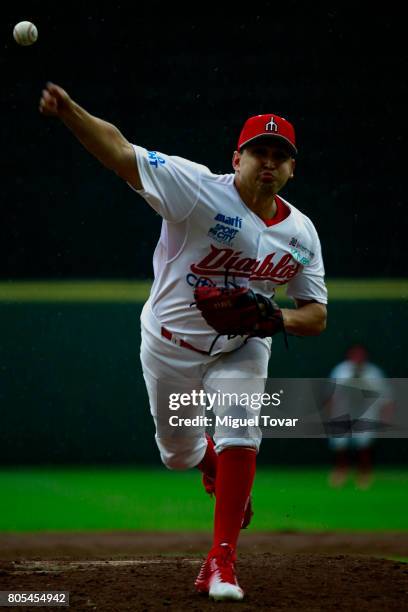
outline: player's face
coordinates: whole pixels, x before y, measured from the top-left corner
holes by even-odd
[[[238,186],[249,190],[262,191],[266,194],[276,194],[282,189],[289,179],[293,177],[295,162],[287,148],[283,145],[279,143],[273,144],[267,144],[261,141],[260,143],[246,146],[240,153],[236,151],[233,158],[233,165],[236,176],[236,181]]]

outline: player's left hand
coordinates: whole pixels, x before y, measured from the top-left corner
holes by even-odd
[[[285,330],[282,312],[278,305],[272,300],[244,287],[220,287],[198,286],[194,292],[195,302],[206,322],[220,334],[225,335],[245,335],[261,337],[268,337]]]

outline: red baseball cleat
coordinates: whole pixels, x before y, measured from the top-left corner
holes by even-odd
[[[223,543],[211,550],[201,568],[195,583],[196,590],[201,593],[208,593],[209,597],[215,600],[243,600],[244,593],[237,581],[235,570],[236,555],[234,550],[228,543]]]
[[[241,526],[241,529],[246,529],[249,525],[251,521],[252,517],[254,513],[252,507],[252,499],[250,495],[245,507],[243,519]],[[203,473],[202,478],[203,485],[207,494],[211,496],[215,495],[215,479],[210,477]]]

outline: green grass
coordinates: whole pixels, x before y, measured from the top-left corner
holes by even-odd
[[[213,502],[202,490],[199,473],[194,470],[182,473],[165,470],[107,469],[16,469],[0,471],[1,504],[0,517],[0,531],[61,530],[207,530],[211,528]],[[327,486],[327,472],[321,469],[311,470],[270,469],[258,470],[254,490],[254,501],[256,516],[252,530],[408,530],[407,504],[408,500],[408,472],[400,470],[378,470],[373,486],[367,491],[357,490],[351,480],[342,490],[333,490]]]
[[[0,282],[0,302],[63,302],[67,303],[90,302],[118,302],[123,303],[142,302],[147,299],[152,281],[133,281],[111,280],[102,281],[92,280],[68,281],[16,281]],[[354,278],[350,279],[335,279],[327,281],[330,300],[397,300],[408,299],[408,279],[367,279]],[[284,289],[277,293],[280,300],[285,296]]]

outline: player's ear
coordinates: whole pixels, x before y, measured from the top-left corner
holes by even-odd
[[[296,161],[293,157],[292,159],[292,167],[291,171],[290,178],[293,178],[294,177],[294,173],[296,164]]]
[[[241,155],[238,151],[234,151],[232,159],[232,166],[234,170],[237,170],[239,167]]]

